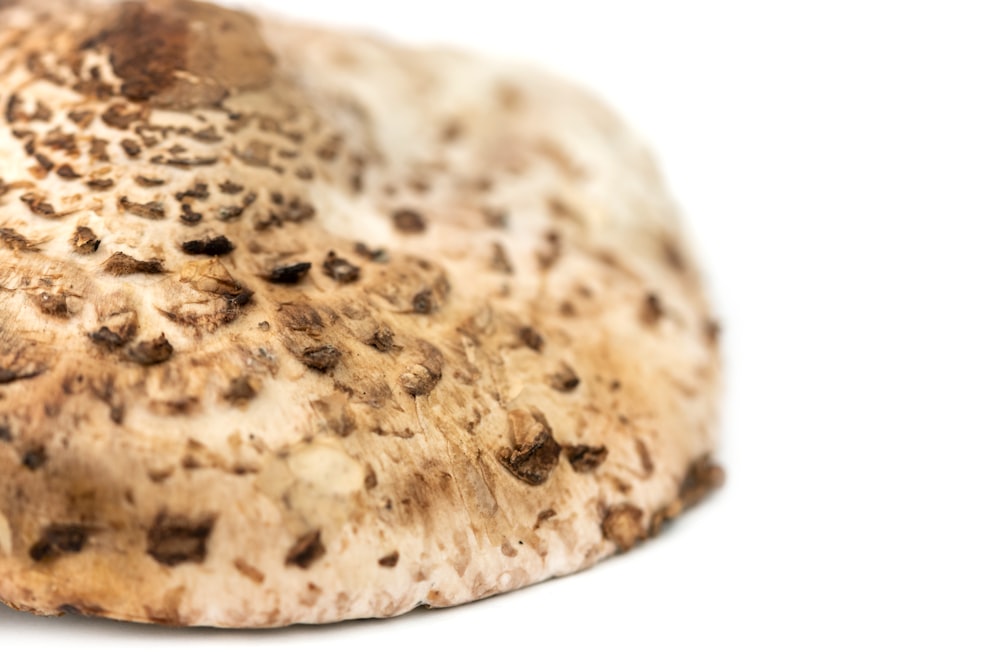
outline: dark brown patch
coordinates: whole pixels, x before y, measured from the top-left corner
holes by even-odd
[[[643,514],[641,510],[635,506],[627,503],[623,503],[607,509],[601,524],[602,533],[605,539],[612,541],[619,550],[623,552],[632,548],[635,544],[644,539],[647,535],[642,519]]]
[[[419,212],[411,209],[401,209],[393,212],[392,217],[392,221],[394,226],[397,231],[407,234],[415,234],[424,232],[427,226],[425,220]]]
[[[343,355],[338,349],[331,345],[322,345],[305,348],[299,357],[300,361],[308,367],[315,370],[324,372],[335,368]]]
[[[301,281],[312,266],[311,262],[300,262],[294,264],[275,267],[266,277],[269,282],[277,284],[295,284]]]
[[[183,243],[181,247],[183,252],[187,254],[194,255],[220,256],[225,255],[233,251],[235,247],[227,237],[222,235],[198,240],[192,240]]]
[[[533,327],[527,326],[519,327],[518,334],[518,338],[522,344],[537,352],[541,352],[544,346],[544,339]]]
[[[207,544],[215,524],[215,516],[210,516],[197,520],[160,513],[156,518],[154,524],[147,533],[147,553],[159,563],[172,567],[185,562],[203,563],[207,553]]]
[[[397,564],[399,560],[399,555],[398,551],[393,551],[393,552],[379,559],[378,562],[379,566],[386,568],[394,568]]]
[[[306,533],[299,537],[287,554],[285,562],[287,566],[294,565],[302,569],[307,569],[316,561],[321,558],[326,554],[326,549],[321,540],[321,533],[318,529]]]
[[[31,471],[35,471],[42,467],[48,461],[47,453],[43,445],[32,448],[24,453],[21,460],[22,465]]]
[[[360,277],[360,268],[345,259],[338,257],[334,251],[329,251],[323,263],[322,267],[324,274],[332,278],[339,283],[344,284],[356,282]]]
[[[511,447],[504,447],[498,453],[498,459],[514,476],[532,485],[539,485],[546,481],[558,462],[560,447],[553,437],[546,419],[540,412],[515,409],[508,413]]]
[[[569,392],[575,389],[580,383],[580,379],[572,368],[567,363],[561,363],[557,370],[548,376],[549,385],[554,389],[560,392]]]
[[[51,316],[61,318],[67,318],[69,314],[66,295],[62,293],[41,292],[33,295],[33,301],[42,313]]]
[[[658,528],[660,523],[674,519],[683,511],[695,505],[705,498],[708,494],[722,486],[725,480],[725,471],[707,455],[691,463],[680,485],[678,497],[665,508],[660,511],[654,519],[654,526]]]
[[[258,34],[253,19],[242,13],[196,2],[173,2],[153,5],[139,2],[127,2],[111,15],[105,27],[82,44],[83,49],[107,48],[114,73],[122,80],[121,94],[133,101],[150,101],[158,106],[181,109],[219,105],[231,91],[262,86],[270,80],[274,60]],[[195,76],[177,76],[177,72],[186,72]],[[200,26],[200,30],[192,30],[192,26]]]
[[[653,293],[648,293],[645,297],[640,307],[639,317],[641,322],[647,326],[655,325],[666,313],[666,312],[658,297]]]
[[[38,562],[56,558],[62,555],[81,552],[86,545],[89,535],[93,531],[85,526],[74,524],[55,524],[49,526],[43,531],[42,535],[30,548],[29,555],[33,561]]]
[[[123,210],[134,215],[151,220],[162,220],[165,216],[165,209],[162,202],[152,201],[144,203],[134,202],[123,196],[119,199],[119,204]]]
[[[381,352],[388,352],[392,350],[394,345],[394,334],[392,330],[384,326],[380,326],[366,342],[370,346]]]
[[[568,460],[575,472],[580,473],[585,473],[593,471],[605,461],[608,455],[608,449],[604,446],[575,445],[573,446],[563,446]]]
[[[162,332],[158,338],[146,341],[140,342],[129,351],[128,357],[133,361],[146,366],[158,364],[167,361],[172,355],[174,349]]]

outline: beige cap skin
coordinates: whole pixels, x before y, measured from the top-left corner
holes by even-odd
[[[362,35],[316,30],[181,0],[123,4],[5,1],[0,10],[0,601],[41,615],[68,612],[163,624],[262,627],[398,615],[419,606],[452,606],[580,570],[645,538],[722,480],[713,463],[719,378],[718,330],[668,196],[646,149],[601,103],[548,75],[455,52],[415,50]]]

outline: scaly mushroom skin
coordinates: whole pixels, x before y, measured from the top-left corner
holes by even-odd
[[[165,624],[264,627],[400,614],[415,607],[455,605],[582,569],[645,538],[721,481],[721,470],[708,459],[715,446],[719,332],[669,200],[646,150],[602,105],[568,85],[527,69],[449,51],[414,50],[365,36],[312,29],[183,0],[128,2],[0,1],[0,600],[38,614],[78,613]]]

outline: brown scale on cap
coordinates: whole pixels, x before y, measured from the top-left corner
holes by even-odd
[[[48,614],[81,613],[170,624],[269,626],[399,614],[422,604],[453,605],[574,571],[634,545],[720,485],[722,472],[713,463],[720,327],[704,295],[698,268],[642,146],[598,101],[547,76],[453,52],[422,53],[373,38],[292,25],[190,0],[128,1],[21,0],[0,3],[0,440],[10,456],[0,458],[0,600]]]

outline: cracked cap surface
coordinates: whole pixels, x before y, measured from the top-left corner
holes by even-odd
[[[416,50],[357,34],[313,29],[183,0],[115,4],[49,0],[0,6],[0,601],[43,615],[71,611],[144,622],[245,627],[397,615],[420,605],[451,606],[578,570],[638,543],[722,481],[712,462],[719,377],[718,328],[659,176],[642,144],[601,104],[566,84],[528,69],[443,50]]]

